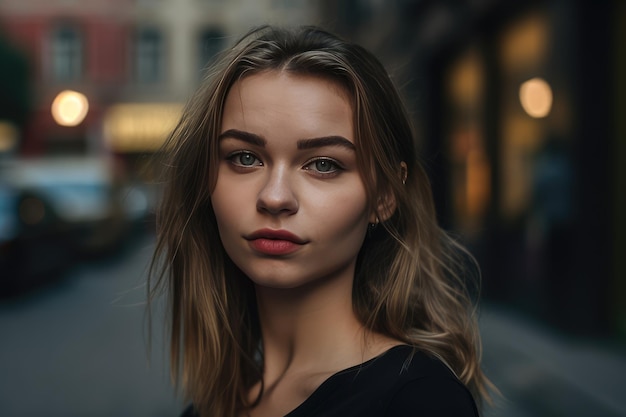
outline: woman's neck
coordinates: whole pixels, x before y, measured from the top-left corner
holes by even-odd
[[[260,287],[256,288],[263,342],[264,362],[264,381],[267,387],[279,382],[283,376],[295,373],[332,373],[363,362],[380,353],[398,342],[377,334],[368,334],[354,312],[352,304],[352,280],[350,279],[319,282],[309,286],[293,289],[279,289]]]
[[[279,289],[257,286],[256,291],[262,336],[264,363],[262,380],[249,391],[250,401],[257,404],[247,414],[252,417],[284,415],[303,402],[332,374],[367,361],[400,342],[380,334],[367,332],[354,313],[352,302],[352,275],[343,279],[319,281],[306,286],[293,289]]]

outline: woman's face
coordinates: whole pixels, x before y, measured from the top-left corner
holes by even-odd
[[[219,141],[220,157],[216,186],[211,197],[222,243],[233,262],[257,285],[278,288],[294,288],[322,279],[353,278],[356,258],[364,240],[370,215],[364,185],[358,171],[352,122],[352,109],[344,90],[334,83],[311,76],[290,75],[284,72],[272,71],[249,76],[235,83],[227,96]]]

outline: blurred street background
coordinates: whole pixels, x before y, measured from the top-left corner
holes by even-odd
[[[481,317],[485,371],[502,392],[485,416],[626,416],[626,61],[626,1],[489,0],[1,0],[0,5],[0,416],[177,416],[183,404],[170,387],[159,313],[155,317],[150,362],[145,322],[145,273],[154,239],[154,209],[159,195],[158,166],[149,162],[178,118],[186,99],[203,78],[203,68],[251,27],[262,23],[319,24],[367,47],[380,57],[403,94],[414,123],[423,160],[432,181],[440,223],[470,248],[482,267]]]

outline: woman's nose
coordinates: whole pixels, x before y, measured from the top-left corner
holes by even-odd
[[[298,211],[298,200],[292,186],[293,179],[290,176],[287,168],[277,168],[269,172],[267,180],[257,196],[257,210],[269,213],[274,215],[283,213],[286,214],[292,214]]]

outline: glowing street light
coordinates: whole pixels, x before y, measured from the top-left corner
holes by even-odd
[[[51,111],[54,119],[60,126],[75,126],[81,123],[85,118],[87,114],[89,106],[87,98],[84,94],[70,90],[64,90],[56,96],[52,103]]]
[[[535,77],[525,82],[520,86],[519,93],[520,101],[522,106],[528,115],[535,118],[542,118],[548,115],[551,109],[553,100],[552,90],[547,82],[541,78]]]

